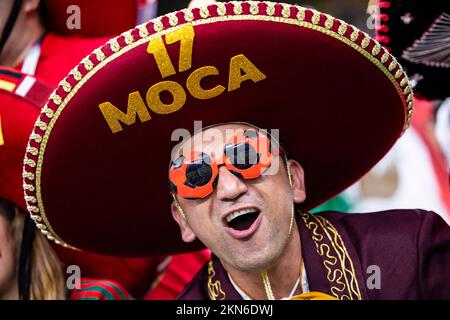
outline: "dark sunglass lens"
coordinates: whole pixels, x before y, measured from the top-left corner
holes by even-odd
[[[248,169],[259,162],[259,155],[254,148],[254,147],[246,143],[241,143],[236,145],[227,145],[225,151],[227,156],[230,161],[237,169],[242,170]]]
[[[202,159],[197,160],[188,165],[186,169],[186,180],[185,184],[191,187],[196,187],[205,185],[211,180],[212,176],[212,170],[209,157],[203,155]]]

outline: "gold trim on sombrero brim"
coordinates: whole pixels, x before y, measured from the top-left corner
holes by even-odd
[[[413,99],[411,86],[405,73],[394,57],[375,40],[356,28],[340,20],[314,10],[292,5],[268,2],[245,1],[241,2],[218,3],[206,7],[183,10],[154,19],[110,40],[104,45],[82,60],[59,85],[57,89],[53,92],[36,123],[28,144],[26,157],[29,161],[25,162],[23,174],[25,198],[27,202],[27,208],[38,227],[47,238],[61,245],[73,248],[57,235],[47,219],[42,199],[41,182],[41,172],[45,153],[46,145],[55,123],[67,104],[80,88],[100,69],[118,57],[139,45],[148,42],[153,38],[173,31],[186,24],[198,25],[224,21],[239,20],[258,20],[296,25],[300,27],[315,30],[341,41],[354,49],[370,61],[382,71],[394,86],[402,101],[406,111],[403,132],[409,127],[413,109]]]

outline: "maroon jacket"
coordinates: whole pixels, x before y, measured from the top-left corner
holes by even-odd
[[[335,212],[324,212],[317,214],[299,213],[296,218],[301,238],[303,255],[310,291],[318,291],[332,295],[339,299],[450,299],[450,227],[435,213],[422,210],[391,210],[382,212],[359,214],[346,214]],[[230,299],[237,300],[242,299],[230,282],[225,270],[217,258],[213,257],[211,261],[205,265],[177,299],[187,300]],[[373,279],[379,266],[380,282],[379,290],[374,285]]]

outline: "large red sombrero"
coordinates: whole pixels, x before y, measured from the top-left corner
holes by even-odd
[[[279,128],[281,143],[292,158],[297,159],[305,169],[307,194],[306,208],[312,208],[343,190],[367,172],[390,148],[408,126],[412,111],[412,94],[408,79],[396,60],[374,40],[354,27],[323,13],[297,6],[252,1],[246,2],[218,3],[205,8],[179,11],[153,20],[113,39],[84,59],[60,84],[41,113],[29,142],[32,151],[26,154],[35,164],[24,167],[24,186],[31,214],[48,238],[61,244],[108,254],[127,255],[147,255],[186,251],[199,248],[201,244],[186,245],[180,239],[178,227],[172,220],[169,207],[171,199],[168,192],[167,171],[172,147],[171,134],[177,128],[192,129],[194,120],[203,120],[203,126],[231,121],[244,121],[266,129]]]

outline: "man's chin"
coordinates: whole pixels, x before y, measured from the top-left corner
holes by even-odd
[[[235,260],[231,264],[235,269],[241,272],[252,273],[260,273],[265,271],[271,268],[275,264],[279,257],[278,254],[269,255],[266,253],[262,255],[254,254],[249,254],[248,252],[239,257],[245,257],[245,262],[241,259],[232,259]]]

